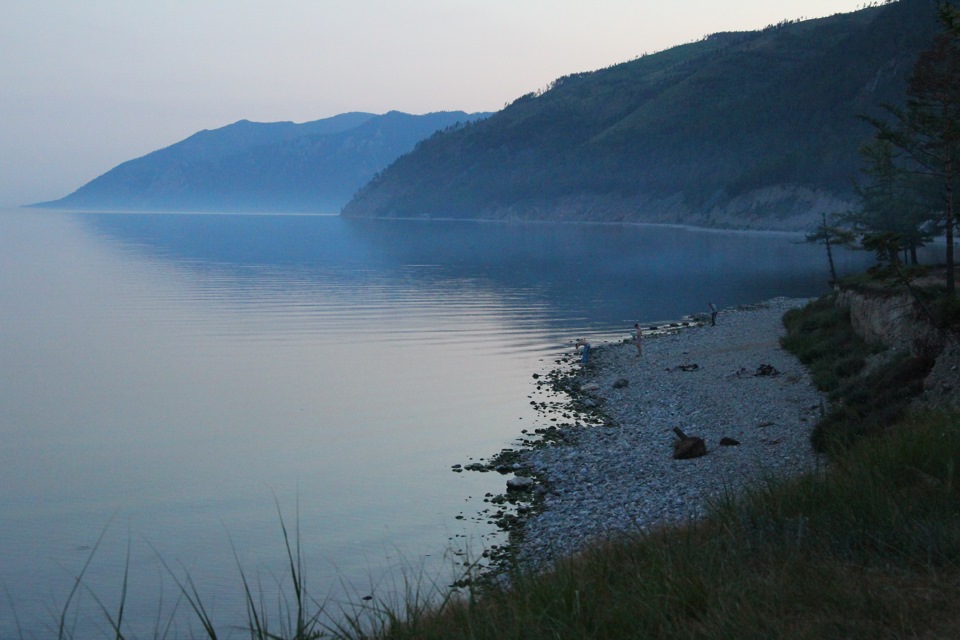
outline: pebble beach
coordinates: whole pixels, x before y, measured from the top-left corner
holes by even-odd
[[[560,427],[560,443],[523,450],[517,467],[536,477],[541,507],[525,518],[523,539],[516,550],[522,562],[536,565],[582,549],[585,545],[605,538],[701,517],[714,497],[770,477],[801,474],[824,463],[812,449],[809,438],[825,399],[812,384],[802,364],[778,345],[784,330],[781,319],[786,311],[809,301],[779,298],[755,305],[720,311],[715,327],[705,323],[672,332],[644,336],[641,356],[632,340],[593,346],[588,365],[576,364],[578,393],[574,394],[574,405],[596,407],[604,419],[600,426],[576,422]],[[706,442],[707,455],[690,459],[674,459],[675,427]]]

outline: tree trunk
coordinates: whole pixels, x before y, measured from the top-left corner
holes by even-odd
[[[955,222],[954,207],[953,185],[951,149],[949,143],[946,147],[944,164],[946,219],[946,281],[947,295],[951,297],[955,296],[954,249],[954,226]]]
[[[825,240],[826,248],[831,279],[829,283],[831,287],[837,282],[837,276],[835,266],[832,254],[832,247],[828,236]]]

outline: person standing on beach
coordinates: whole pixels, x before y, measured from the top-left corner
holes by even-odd
[[[709,302],[710,314],[710,325],[715,327],[716,322],[716,318],[718,314],[718,310],[716,306],[713,302]]]
[[[588,363],[590,348],[590,343],[584,339],[577,339],[576,345],[576,349],[582,349],[581,363],[585,365]]]
[[[638,357],[642,357],[642,331],[639,323],[635,323],[634,327],[636,332],[635,338],[635,342],[637,350]]]

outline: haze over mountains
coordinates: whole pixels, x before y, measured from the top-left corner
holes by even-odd
[[[349,113],[302,124],[289,122],[257,123],[244,120],[218,129],[201,131],[176,144],[124,163],[103,174],[62,199],[33,206],[81,209],[148,211],[323,212],[336,213],[362,185],[400,155],[413,149],[417,142],[439,130],[490,115],[485,113],[468,114],[460,111],[413,115],[397,112],[378,115],[367,113]]]
[[[860,166],[859,148],[872,133],[859,114],[882,115],[882,104],[902,104],[914,60],[939,30],[932,0],[903,0],[846,14],[772,26],[761,31],[722,33],[601,70],[558,78],[546,91],[525,95],[495,114],[438,113],[425,115],[351,113],[306,124],[241,122],[213,131],[204,131],[170,147],[120,165],[60,200],[42,206],[97,209],[268,211],[340,211],[344,216],[662,222],[738,228],[808,229],[821,213],[849,208]]]

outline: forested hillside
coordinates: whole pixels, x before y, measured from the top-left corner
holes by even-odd
[[[201,131],[178,143],[115,167],[61,200],[36,205],[72,209],[200,211],[337,212],[364,183],[400,155],[411,150],[416,143],[436,131],[488,115],[446,111],[419,116],[392,111],[384,115],[349,113],[302,124],[289,122],[257,123],[244,120],[218,129]]]
[[[521,97],[493,116],[454,131],[435,134],[377,176],[343,209],[346,216],[494,218],[675,222],[724,227],[808,229],[821,212],[845,208],[854,195],[853,182],[859,170],[859,148],[870,136],[871,128],[857,116],[882,114],[881,103],[902,104],[906,82],[918,53],[929,45],[938,28],[935,3],[928,0],[905,0],[816,20],[780,24],[755,32],[722,33],[602,70],[559,78],[546,91]]]

